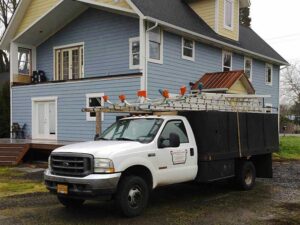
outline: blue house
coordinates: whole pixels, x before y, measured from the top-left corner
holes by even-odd
[[[95,132],[95,115],[91,113],[82,113],[81,109],[87,106],[98,106],[103,104],[103,95],[111,96],[111,101],[117,101],[120,94],[124,94],[130,99],[136,99],[137,90],[147,90],[150,98],[158,97],[158,89],[167,88],[173,93],[178,93],[180,86],[199,80],[204,73],[238,70],[244,70],[258,94],[272,95],[267,101],[268,106],[279,107],[279,86],[280,66],[289,64],[251,29],[239,24],[239,9],[250,5],[249,0],[52,0],[21,0],[9,26],[1,40],[0,48],[10,52],[11,68],[10,76],[11,84],[11,123],[27,124],[26,137],[32,139],[39,139],[81,141],[93,139]],[[33,71],[44,71],[47,81],[32,83]],[[116,120],[114,115],[104,114],[102,126],[106,127]]]

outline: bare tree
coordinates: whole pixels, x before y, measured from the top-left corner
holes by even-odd
[[[283,70],[281,80],[282,96],[286,98],[287,99],[289,103],[293,103],[300,102],[300,63],[298,62],[294,62],[289,66],[287,67]]]

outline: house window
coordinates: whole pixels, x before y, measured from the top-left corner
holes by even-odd
[[[234,0],[224,0],[224,26],[227,30],[228,29],[232,30],[233,28],[234,11]]]
[[[187,38],[182,38],[182,58],[185,59],[194,61],[195,59],[195,42],[193,40],[185,39]]]
[[[252,59],[248,58],[245,58],[244,61],[244,70],[246,75],[251,82],[252,79]]]
[[[91,94],[87,94],[86,97],[86,107],[88,108],[99,107],[104,105],[104,101],[103,99],[104,93],[95,93]],[[92,112],[88,113],[86,113],[86,117],[87,121],[96,121],[96,113]],[[103,119],[103,113],[102,115],[102,121]]]
[[[70,46],[61,47],[57,47],[56,46],[54,55],[55,69],[55,80],[73,80],[80,79],[84,77],[84,54],[83,45],[68,45]]]
[[[272,108],[273,110],[272,106],[273,108],[272,104],[266,103],[265,106],[265,113],[271,113],[273,112]]]
[[[149,61],[151,62],[158,63],[162,63],[163,53],[163,49],[162,45],[163,41],[163,33],[160,27],[159,26],[155,27],[155,26],[153,23],[149,23],[147,28],[151,30],[148,32],[149,46]],[[150,28],[154,27],[153,29]]]
[[[140,41],[138,37],[137,38],[133,38],[129,39],[130,53],[130,69],[139,69],[140,63]]]
[[[21,75],[26,75],[30,76],[31,74],[31,69],[32,71],[31,64],[31,60],[32,56],[31,53],[31,49],[23,48],[18,48],[18,73]]]
[[[273,70],[273,66],[269,64],[266,64],[265,73],[265,80],[267,85],[272,85]]]
[[[224,51],[223,52],[223,72],[230,71],[232,70],[232,53]]]

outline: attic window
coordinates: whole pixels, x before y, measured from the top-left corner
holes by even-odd
[[[232,69],[232,53],[230,52],[223,51],[223,72],[231,71]]]
[[[185,39],[187,38],[182,38],[182,58],[185,59],[193,61],[195,60],[195,42],[193,40]]]
[[[224,3],[224,26],[227,30],[228,29],[232,30],[233,28],[234,11],[234,1],[232,0],[225,0]]]

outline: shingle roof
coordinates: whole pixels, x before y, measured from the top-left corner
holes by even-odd
[[[215,73],[208,73],[204,74],[200,80],[196,82],[192,89],[196,89],[198,88],[200,83],[204,84],[203,85],[203,89],[229,89],[239,80],[243,78],[243,81],[249,89],[249,94],[251,94],[255,93],[255,90],[251,83],[246,77],[244,71],[240,70],[238,71],[219,72]]]
[[[143,14],[145,16],[151,17],[179,27],[214,39],[240,48],[245,49],[276,60],[282,62],[287,63],[287,61],[282,57],[260,37],[250,28],[240,25],[240,36],[239,41],[236,41],[228,39],[219,35],[200,18],[183,0],[131,0],[136,6]]]

